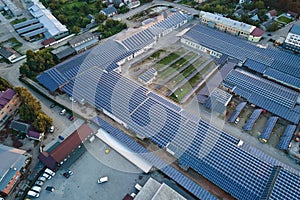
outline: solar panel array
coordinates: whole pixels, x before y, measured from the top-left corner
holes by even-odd
[[[105,73],[95,69],[89,75],[83,74],[77,77],[74,85],[78,84],[80,90],[75,89],[70,89],[68,85],[64,86],[63,90],[67,92],[71,91],[76,94],[78,99],[85,98],[89,103],[94,105],[99,109],[105,109],[121,120],[126,123],[128,128],[136,132],[137,134],[148,138],[162,148],[169,146],[173,147],[174,155],[182,163],[192,168],[229,193],[239,199],[258,199],[263,192],[272,170],[271,162],[278,164],[270,158],[265,156],[259,159],[254,155],[241,147],[237,147],[238,139],[222,131],[202,120],[196,117],[190,119],[191,115],[181,114],[184,110],[176,106],[173,108],[170,102],[166,103],[167,100],[150,92],[136,83],[114,72]],[[88,84],[92,83],[97,80],[97,84],[86,88],[82,87],[80,80]],[[97,94],[96,97],[90,94]]]
[[[288,85],[299,88],[299,81],[295,82],[294,80],[300,80],[300,65],[299,67],[300,60],[299,56],[277,49],[271,47],[261,48],[249,42],[244,40],[237,37],[232,36],[221,31],[216,30],[206,26],[200,25],[196,25],[182,37],[186,39],[192,41],[208,48],[237,59],[241,61],[246,61],[247,67],[258,72],[262,73],[266,70],[272,68],[274,73],[268,73],[269,76]],[[292,80],[284,78],[285,73],[295,78]],[[247,58],[252,60],[255,62],[248,61],[247,62]]]
[[[247,121],[245,125],[244,124],[243,129],[247,131],[252,130],[252,128],[254,124],[260,115],[262,111],[262,109],[255,109],[248,120]]]
[[[98,117],[96,117],[92,120],[112,136],[125,145],[134,152],[139,154],[141,156],[146,160],[162,171],[162,172],[191,193],[199,199],[212,200],[216,199],[215,197],[195,183],[178,171],[163,161],[158,157],[137,143],[132,139],[118,129],[117,129],[102,119]]]
[[[233,86],[232,88],[233,92],[245,98],[250,102],[283,118],[295,124],[299,122],[300,117],[300,113],[295,110],[294,109],[299,93],[290,89],[273,82],[261,77],[254,75],[242,70],[234,70],[223,80],[223,85]]]
[[[56,80],[50,80],[51,84],[47,83],[47,79],[46,76],[49,78],[49,76],[43,74],[53,70],[57,70],[64,79],[70,80],[76,76],[89,70],[94,67],[97,67],[107,71],[112,71],[119,67],[116,63],[125,58],[133,54],[137,51],[149,44],[154,42],[156,35],[164,31],[168,28],[172,28],[178,27],[182,24],[186,22],[186,16],[180,12],[176,12],[170,16],[154,25],[142,31],[135,34],[121,42],[109,40],[87,51],[61,63],[53,68],[46,71],[39,76],[44,76],[44,78],[38,78],[39,82],[47,88],[51,86],[51,91],[55,91],[61,84],[60,82],[56,82]]]
[[[282,136],[278,145],[278,148],[284,150],[288,150],[289,145],[292,138],[296,129],[296,125],[288,125],[285,130],[283,136]]]
[[[228,122],[232,122],[231,123],[235,122],[235,121],[240,113],[246,105],[248,103],[246,102],[242,102],[238,104],[235,110],[228,119]]]
[[[122,41],[121,41],[124,46],[129,50],[138,49],[140,49],[146,46],[146,45],[154,42],[155,35],[148,29],[143,30],[129,37]]]
[[[278,117],[270,117],[264,129],[259,138],[263,139],[268,140],[275,125],[278,119]]]
[[[169,15],[166,19],[159,22],[150,27],[149,29],[153,34],[157,36],[161,34],[165,31],[172,28],[173,29],[179,28],[180,24],[183,24],[187,22],[187,18],[184,14],[180,12],[175,12],[177,13],[173,13],[170,17]]]
[[[290,173],[284,169],[281,169],[274,184],[272,191],[270,195],[269,200],[287,200],[285,199],[294,200],[299,200],[300,196],[300,189],[299,191],[300,185],[300,181],[299,176],[298,176],[294,174]]]

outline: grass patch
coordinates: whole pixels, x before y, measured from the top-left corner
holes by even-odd
[[[171,53],[171,54],[159,61],[157,64],[162,65],[167,65],[168,64],[179,57],[181,57],[179,55],[175,53]]]
[[[176,71],[180,69],[183,66],[190,60],[196,56],[196,54],[192,52],[189,53],[184,57],[180,59],[173,64],[165,70],[160,74],[159,73],[158,78],[164,79],[171,75],[172,74]]]
[[[293,20],[289,18],[284,16],[279,16],[281,17],[277,18],[277,21],[282,23],[287,24],[293,21]]]
[[[28,20],[24,17],[25,18],[16,19],[10,22],[11,25],[14,25],[25,21]]]
[[[15,38],[11,38],[7,40],[0,43],[1,46],[10,46],[8,47],[15,49],[13,50],[17,50],[21,47],[22,47],[23,44],[20,42]]]
[[[167,52],[165,51],[167,50],[162,49],[160,50],[159,50],[153,53],[149,58],[152,60],[156,60],[160,58],[160,54],[163,53]]]
[[[180,88],[175,91],[170,97],[172,99],[177,102],[179,102],[187,95],[189,91],[193,89],[207,72],[215,65],[212,61],[210,64],[209,64],[193,77],[185,84]]]

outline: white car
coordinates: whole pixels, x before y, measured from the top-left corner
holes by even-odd
[[[66,109],[62,109],[59,114],[61,115],[65,115],[66,113]]]
[[[48,168],[46,168],[45,173],[50,174],[48,175],[54,176],[55,174],[56,173]]]
[[[43,173],[43,175],[41,175],[47,179],[51,179],[52,177],[52,176],[46,173]]]
[[[52,133],[54,132],[55,128],[56,127],[52,126],[49,128],[49,132]]]
[[[31,190],[36,192],[39,193],[40,193],[41,189],[41,187],[37,186],[33,186],[31,189]]]
[[[102,177],[97,181],[99,184],[104,183],[108,181],[108,177],[106,176],[104,177]]]
[[[30,191],[26,194],[29,196],[34,197],[39,197],[39,193],[35,192],[36,191],[28,190]]]
[[[142,188],[142,186],[137,183],[135,186],[135,187],[139,192]]]

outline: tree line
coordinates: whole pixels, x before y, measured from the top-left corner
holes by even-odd
[[[31,123],[32,123],[33,127],[39,131],[44,132],[51,126],[53,122],[52,118],[51,118],[44,113],[41,109],[41,105],[40,103],[26,88],[22,87],[15,87],[14,90],[18,93],[20,100],[22,103],[19,109],[20,118],[25,121]]]

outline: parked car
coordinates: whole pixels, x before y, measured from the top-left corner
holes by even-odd
[[[36,192],[39,193],[40,193],[41,189],[41,187],[39,186],[33,186],[31,189],[31,190]]]
[[[69,97],[70,101],[76,103],[77,102],[73,97]]]
[[[73,121],[75,118],[74,114],[73,116],[72,114],[69,118],[70,121]]]
[[[108,177],[106,176],[99,178],[97,182],[100,183],[98,184],[104,183],[108,181]]]
[[[41,186],[39,187],[43,186],[44,182],[44,181],[37,180],[35,183],[36,186]]]
[[[135,186],[135,187],[139,192],[142,188],[142,186],[137,183]]]
[[[46,189],[48,191],[52,192],[56,189],[52,186],[47,186]]]
[[[52,104],[51,103],[50,108],[52,108],[56,107],[56,104]]]
[[[68,178],[73,175],[73,172],[70,170],[69,170],[64,173],[63,174],[64,177]]]
[[[46,173],[43,173],[43,175],[41,175],[47,179],[51,179],[52,177],[52,176]]]
[[[66,113],[66,109],[62,109],[59,114],[61,115],[65,115]]]
[[[30,191],[26,194],[29,196],[34,197],[39,197],[39,193],[35,192],[36,191],[28,190]]]
[[[241,118],[237,117],[234,123],[237,124],[239,123],[240,119]]]
[[[38,181],[43,181],[44,183],[47,179],[44,177],[42,176],[38,178]]]
[[[54,132],[55,128],[53,125],[49,128],[49,132],[52,133]]]
[[[48,168],[46,168],[45,171],[45,173],[50,174],[48,175],[54,176],[55,174],[55,172],[54,172]]]
[[[64,140],[64,137],[60,135],[57,137],[61,140]]]

